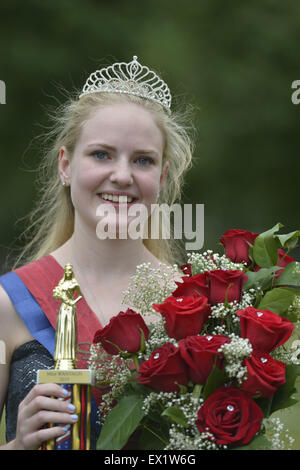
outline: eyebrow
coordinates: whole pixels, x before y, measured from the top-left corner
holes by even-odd
[[[108,150],[115,151],[117,150],[116,147],[103,143],[99,142],[95,142],[95,143],[90,144],[86,147],[88,148],[99,147],[99,146],[107,149]],[[153,154],[158,155],[158,153],[156,150],[152,149],[138,149],[134,151],[135,155],[136,153],[143,154]]]

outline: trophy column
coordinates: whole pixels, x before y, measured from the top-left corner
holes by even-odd
[[[50,370],[39,370],[37,374],[37,383],[56,383],[61,385],[69,391],[70,395],[66,400],[72,401],[76,408],[76,412],[78,419],[63,436],[49,441],[41,447],[45,450],[90,450],[90,427],[91,405],[91,386],[93,383],[93,378],[92,371],[87,369],[77,369],[77,329],[76,304],[82,297],[78,283],[74,277],[72,265],[66,264],[64,272],[64,276],[53,291],[53,296],[62,301],[57,317],[55,343],[54,364],[54,369]],[[80,295],[74,300],[74,295],[76,291]]]

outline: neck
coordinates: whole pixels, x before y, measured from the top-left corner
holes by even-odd
[[[86,276],[90,278],[99,278],[99,276],[109,283],[113,280],[131,276],[135,273],[137,265],[146,262],[150,262],[155,260],[154,256],[146,249],[141,239],[136,240],[128,239],[124,240],[118,239],[112,239],[101,240],[94,236],[78,229],[74,231],[72,236],[62,248],[65,261],[70,262]]]

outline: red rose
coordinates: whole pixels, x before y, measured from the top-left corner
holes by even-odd
[[[240,319],[241,333],[241,338],[248,338],[253,348],[253,352],[264,353],[268,353],[287,341],[293,332],[294,326],[292,322],[268,310],[259,310],[252,307],[248,307],[244,310],[240,310],[236,312]]]
[[[196,384],[204,384],[206,381],[214,365],[216,356],[218,357],[216,365],[220,370],[223,362],[222,354],[217,351],[224,344],[230,342],[228,337],[220,335],[216,335],[212,336],[208,335],[205,336],[190,336],[184,339],[179,342],[179,347],[181,355],[188,367],[189,379]]]
[[[145,361],[140,365],[139,370],[138,382],[158,392],[165,392],[180,391],[178,384],[186,386],[188,382],[187,368],[181,356],[178,348],[173,344],[169,342],[164,345],[153,352],[149,360]]]
[[[191,265],[189,264],[185,264],[181,266],[180,267],[183,273],[187,276],[191,276],[192,274]]]
[[[250,442],[256,433],[260,430],[263,414],[261,409],[247,393],[232,386],[227,387],[225,386],[218,389],[211,395],[208,398],[198,412],[198,417],[196,424],[200,433],[205,432],[209,432],[213,434],[215,438],[215,442],[220,445],[233,445],[235,446],[244,445]]]
[[[119,354],[119,349],[131,353],[135,353],[140,350],[142,341],[142,330],[147,341],[149,336],[149,331],[141,315],[130,309],[125,312],[120,312],[118,315],[111,318],[109,324],[96,332],[94,339],[94,343],[101,342],[102,346],[107,353],[113,355]]]
[[[197,274],[195,275],[182,277],[182,282],[176,282],[177,286],[178,286],[176,290],[171,294],[176,297],[195,295],[203,295],[208,297],[209,291],[207,283],[207,274]]]
[[[249,358],[245,358],[243,365],[247,366],[247,379],[243,382],[242,387],[243,390],[249,393],[253,396],[260,396],[266,398],[272,397],[278,387],[284,384],[286,380],[285,377],[285,372],[286,364],[276,360],[266,353],[258,356],[253,355]]]
[[[166,331],[169,336],[178,340],[182,339],[188,336],[199,334],[203,326],[210,314],[210,306],[207,302],[206,296],[192,295],[191,296],[175,297],[172,296],[167,298],[162,304],[153,304],[153,308],[160,313],[166,319]]]
[[[235,300],[240,301],[242,293],[242,289],[243,285],[247,280],[247,276],[240,270],[214,270],[206,273],[209,280],[209,302],[213,305],[220,303],[224,303],[226,298],[229,303]]]
[[[245,262],[248,264],[250,263],[249,254],[249,242],[252,246],[256,238],[259,234],[258,234],[243,230],[234,229],[226,231],[220,240],[225,248],[225,256],[234,262],[238,263]]]

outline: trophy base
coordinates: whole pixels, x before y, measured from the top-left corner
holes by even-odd
[[[73,412],[78,415],[78,419],[63,436],[56,439],[49,440],[42,445],[42,450],[90,450],[90,429],[91,407],[91,385],[93,385],[93,371],[84,369],[64,370],[51,370],[39,370],[37,373],[37,383],[41,384],[46,383],[54,383],[59,384],[69,391],[70,395],[64,400],[72,402],[77,410]]]

